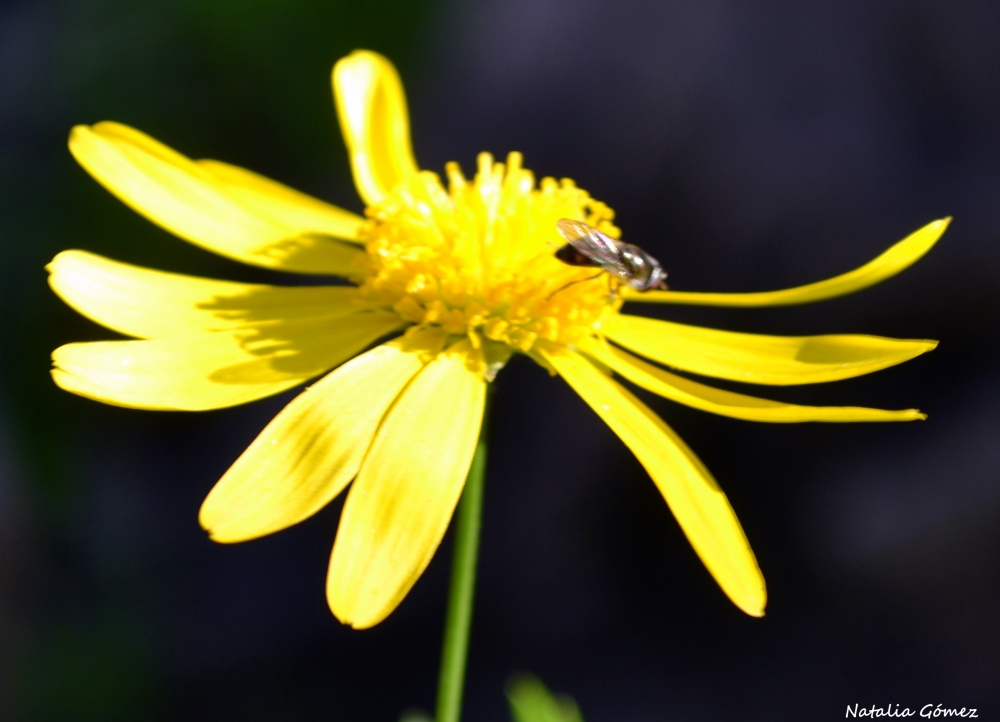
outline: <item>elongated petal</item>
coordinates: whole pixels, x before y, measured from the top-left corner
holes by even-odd
[[[377,204],[400,181],[418,170],[411,148],[408,114],[403,86],[393,65],[381,55],[368,51],[357,51],[335,63],[332,75],[332,81],[341,129],[348,151],[357,190],[367,205]]]
[[[134,129],[117,123],[104,122],[91,126],[76,126],[70,134],[69,147],[76,159],[98,181],[133,209],[175,234],[216,253],[246,263],[286,271],[350,276],[358,273],[359,251],[353,244],[342,243],[335,238],[356,239],[361,218],[245,170],[214,161],[195,162]]]
[[[857,407],[819,407],[795,405],[731,392],[707,386],[660,369],[606,343],[596,343],[586,349],[593,357],[636,385],[677,402],[715,414],[752,421],[771,422],[801,422],[814,421],[837,422],[873,421],[907,421],[926,418],[926,415],[914,409],[895,411]]]
[[[639,292],[627,287],[622,290],[627,300],[635,302],[684,304],[718,306],[752,307],[794,305],[816,302],[855,292],[876,284],[897,274],[913,264],[929,251],[945,231],[951,221],[949,217],[934,221],[911,234],[865,265],[844,274],[825,280],[793,288],[766,292],[738,293],[707,293],[672,291],[659,291]]]
[[[902,362],[935,348],[938,342],[927,340],[903,340],[863,335],[830,335],[795,337],[773,336],[730,332],[622,314],[612,319],[606,330],[606,336],[616,343],[665,365],[708,376],[758,384],[791,385],[834,381],[870,373]]]
[[[199,521],[216,542],[238,542],[269,534],[304,520],[324,507],[354,478],[387,409],[410,379],[422,368],[429,355],[439,352],[444,342],[444,332],[427,332],[378,346],[342,366],[299,395],[275,417],[212,489],[202,506]]]
[[[330,236],[350,243],[359,244],[358,229],[363,220],[360,216],[320,200],[246,169],[220,161],[209,159],[196,160],[199,167],[207,171],[219,182],[223,184],[227,193],[245,206],[275,221],[304,233],[313,233]]]
[[[358,310],[351,302],[358,297],[356,288],[347,286],[315,286],[285,287],[227,282],[162,272],[122,263],[82,251],[66,251],[57,255],[48,266],[50,286],[66,303],[91,320],[124,334],[141,338],[174,338],[192,335],[197,332],[233,329],[266,322],[322,317],[331,320]]]
[[[401,325],[397,315],[384,313],[359,313],[329,322],[325,319],[268,324],[236,333],[215,332],[168,339],[74,343],[59,347],[53,354],[53,378],[62,389],[112,405],[158,410],[204,410],[232,406],[281,392],[334,367]]]
[[[722,589],[741,610],[752,616],[762,616],[766,601],[764,580],[740,524],[726,497],[708,470],[672,429],[639,400],[577,353],[549,344],[539,345],[541,355],[630,448],[653,479],[693,547]]]
[[[357,628],[369,628],[384,619],[402,600],[428,564],[443,537],[461,493],[473,457],[481,423],[485,394],[481,357],[463,340],[428,364],[413,381],[390,410],[380,428],[345,503],[331,559],[326,592],[332,612],[343,622]]]

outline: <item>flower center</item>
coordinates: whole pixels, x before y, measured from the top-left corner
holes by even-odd
[[[365,211],[370,220],[362,231],[368,258],[367,275],[360,288],[365,303],[392,310],[414,325],[442,327],[448,334],[467,335],[476,348],[486,339],[506,344],[512,351],[529,352],[538,338],[574,346],[597,331],[605,313],[617,310],[622,301],[610,293],[608,277],[597,269],[570,266],[553,257],[556,249],[564,243],[555,226],[560,217],[581,220],[616,238],[620,231],[611,223],[613,211],[567,179],[544,178],[536,188],[532,172],[521,167],[521,154],[510,153],[506,168],[487,153],[479,154],[477,176],[469,183],[455,162],[447,164],[448,190],[434,173],[424,171],[403,181],[386,199]]]

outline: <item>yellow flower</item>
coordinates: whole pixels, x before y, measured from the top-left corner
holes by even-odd
[[[281,411],[211,490],[199,518],[216,542],[239,542],[275,532],[315,514],[351,483],[334,544],[326,587],[330,607],[339,620],[361,629],[385,619],[419,578],[442,539],[463,488],[479,434],[488,383],[513,353],[525,354],[564,379],[631,449],[652,477],[699,556],[727,595],[749,615],[762,616],[766,599],[764,581],[739,522],[714,478],[674,431],[614,378],[614,374],[656,394],[709,412],[755,421],[899,421],[924,418],[918,411],[799,406],[712,388],[642,360],[625,349],[672,368],[709,377],[772,385],[816,383],[853,377],[897,364],[933,348],[936,342],[851,335],[780,337],[726,332],[619,313],[624,301],[750,306],[804,303],[855,291],[897,273],[927,252],[944,230],[948,219],[931,223],[858,270],[830,280],[784,291],[725,295],[663,291],[611,294],[607,277],[556,260],[557,219],[578,218],[618,238],[611,210],[566,179],[536,181],[514,152],[503,165],[482,153],[474,180],[466,180],[456,164],[446,166],[447,188],[434,173],[419,170],[411,152],[404,92],[392,64],[375,53],[357,52],[337,62],[332,75],[339,117],[367,220],[240,168],[212,160],[192,161],[128,126],[107,122],[72,129],[72,154],[99,182],[138,212],[188,241],[238,261],[281,271],[344,277],[354,285],[270,286],[202,279],[133,267],[81,251],[63,251],[48,266],[53,290],[80,313],[135,340],[67,344],[54,352],[53,378],[62,389],[110,404],[145,409],[203,410],[232,406],[281,392],[335,368]]]

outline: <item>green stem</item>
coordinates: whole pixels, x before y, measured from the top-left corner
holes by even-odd
[[[436,722],[459,722],[460,718],[469,642],[481,523],[487,447],[486,436],[490,389],[487,394],[482,427],[475,454],[458,507],[454,543],[453,561],[445,626],[438,692]]]

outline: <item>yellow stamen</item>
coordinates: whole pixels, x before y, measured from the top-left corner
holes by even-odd
[[[455,162],[446,165],[447,191],[435,173],[422,172],[405,179],[385,198],[365,211],[370,220],[362,230],[368,254],[368,275],[361,287],[361,297],[372,306],[391,309],[411,323],[440,327],[453,336],[467,335],[474,346],[479,344],[479,334],[527,354],[539,338],[570,345],[579,344],[596,331],[605,312],[616,311],[622,302],[610,295],[607,282],[591,269],[569,266],[554,258],[554,248],[562,244],[555,222],[563,217],[583,220],[618,238],[611,209],[594,199],[568,179],[544,178],[537,188],[532,173],[522,167],[521,153],[509,154],[506,164],[496,163],[488,152],[478,155],[476,176],[470,183]]]

